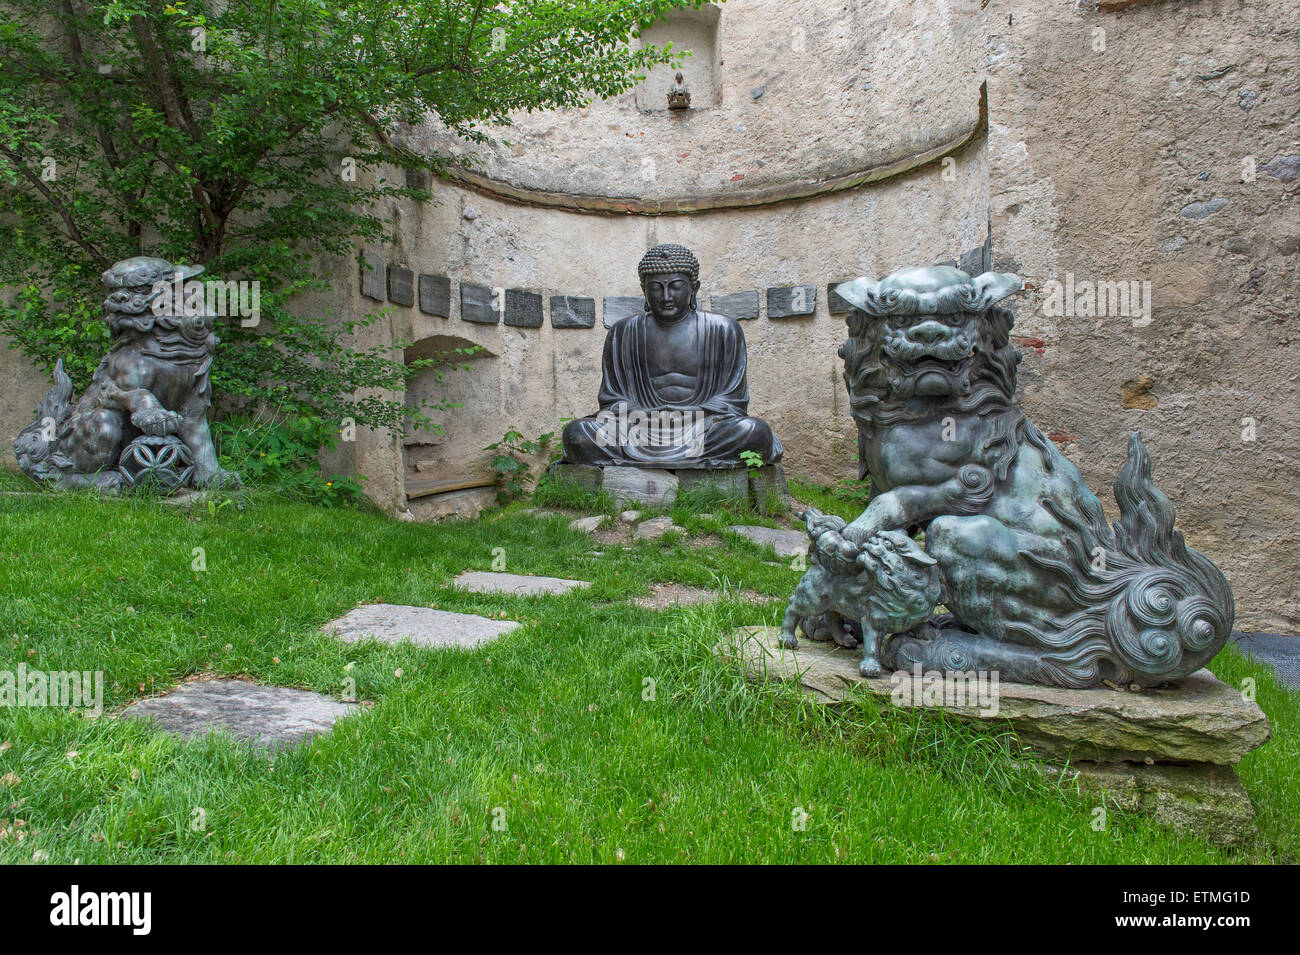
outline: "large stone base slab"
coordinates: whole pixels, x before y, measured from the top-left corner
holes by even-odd
[[[1166,688],[1131,691],[1108,689],[1071,690],[994,681],[966,681],[937,674],[899,673],[864,679],[857,670],[862,651],[806,641],[794,650],[779,648],[776,627],[745,627],[736,631],[716,651],[741,665],[753,679],[796,683],[817,701],[835,705],[863,691],[906,708],[930,707],[963,721],[981,723],[1000,735],[1010,726],[1008,742],[1017,753],[1032,752],[1048,774],[1065,774],[1083,790],[1105,794],[1108,807],[1147,814],[1173,829],[1201,834],[1220,844],[1234,845],[1249,840],[1255,831],[1251,802],[1233,767],[1242,756],[1269,739],[1270,723],[1257,705],[1204,669]]]
[[[1072,763],[1067,768],[1041,763],[1044,772],[1050,775],[1063,775],[1083,792],[1097,794],[1107,807],[1150,816],[1158,823],[1177,831],[1200,834],[1219,845],[1234,846],[1249,843],[1257,834],[1254,809],[1244,785],[1232,767],[1199,763],[1180,765],[1085,761]]]
[[[1203,669],[1170,687],[1133,691],[1104,688],[1077,690],[1002,682],[997,685],[997,713],[991,718],[1011,724],[1022,744],[1050,758],[1097,761],[1192,761],[1231,765],[1270,737],[1270,724],[1259,706]],[[777,627],[750,627],[736,632],[735,639],[745,666],[753,674],[781,680],[796,679],[815,696],[829,702],[840,701],[856,686],[876,695],[924,704],[920,686],[915,693],[891,675],[864,679],[856,670],[862,651],[807,641],[791,652],[776,645]],[[944,706],[946,713],[964,720],[984,720],[980,705]],[[900,675],[910,681],[918,679],[909,673]]]

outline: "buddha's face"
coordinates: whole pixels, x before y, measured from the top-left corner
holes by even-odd
[[[647,302],[653,315],[661,321],[674,322],[682,318],[691,311],[691,303],[697,286],[687,273],[668,273],[647,276],[644,281],[643,288]]]

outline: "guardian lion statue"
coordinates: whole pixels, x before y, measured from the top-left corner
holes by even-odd
[[[1013,313],[996,303],[1024,287],[1015,274],[986,273],[974,278],[952,267],[901,270],[878,282],[865,277],[837,286],[837,293],[856,308],[848,317],[849,336],[840,350],[851,410],[859,429],[863,469],[873,487],[867,509],[843,529],[843,538],[861,545],[888,531],[924,532],[924,551],[937,562],[945,613],[886,640],[879,655],[886,668],[951,671],[996,670],[1004,680],[1078,688],[1111,684],[1158,686],[1190,674],[1213,658],[1230,636],[1235,609],[1226,577],[1208,558],[1188,547],[1174,527],[1174,509],[1151,481],[1151,463],[1138,432],[1129,437],[1127,458],[1114,484],[1120,518],[1108,527],[1100,501],[1086,488],[1077,469],[1014,404],[1019,353],[1010,341]]]
[[[99,365],[86,392],[72,404],[73,385],[58,361],[53,386],[37,409],[37,418],[13,441],[18,466],[36,482],[55,488],[89,488],[112,492],[139,485],[168,493],[186,487],[237,486],[239,476],[220,467],[206,417],[211,403],[210,369],[218,339],[214,331],[215,317],[200,308],[188,310],[173,292],[203,271],[203,266],[178,267],[160,258],[138,257],[118,262],[101,276],[106,290],[105,319],[112,336],[112,346]]]
[[[941,592],[937,561],[903,531],[882,530],[860,546],[843,537],[844,519],[809,508],[803,514],[810,540],[809,566],[791,600],[781,629],[780,644],[789,647],[797,646],[796,629],[803,618],[824,613],[830,637],[841,646],[854,646],[858,641],[844,631],[844,617],[850,617],[858,624],[864,653],[858,670],[865,676],[881,675],[880,650],[886,637],[908,630],[930,618]]]

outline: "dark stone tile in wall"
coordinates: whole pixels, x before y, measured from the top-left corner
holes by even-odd
[[[603,322],[605,327],[611,327],[618,322],[632,315],[641,314],[644,310],[644,296],[639,295],[631,296],[605,296],[603,300]]]
[[[382,257],[375,253],[362,251],[360,259],[360,284],[361,294],[376,301],[382,302],[386,300],[386,265]]]
[[[595,323],[595,299],[587,297],[557,295],[550,297],[551,324],[553,328],[592,328]]]
[[[543,322],[542,298],[540,294],[523,290],[507,289],[505,295],[504,321],[506,325],[515,327],[536,328],[541,326]]]
[[[414,279],[414,273],[411,269],[391,265],[388,269],[388,299],[395,304],[408,307],[414,305],[415,298]]]
[[[757,319],[759,312],[759,296],[757,290],[726,294],[715,294],[710,297],[710,310],[737,320]]]
[[[828,307],[830,314],[835,315],[847,314],[853,310],[853,305],[838,295],[835,288],[842,282],[832,282],[827,284],[827,295]],[[851,280],[841,280],[846,282]]]
[[[793,287],[776,287],[767,289],[767,303],[768,317],[772,319],[814,314],[816,299],[816,286],[795,286]]]
[[[461,318],[465,321],[478,324],[497,324],[500,318],[499,304],[495,299],[495,289],[463,282],[460,287],[461,295]]]
[[[445,276],[426,274],[421,274],[418,279],[419,307],[421,312],[434,316],[446,318],[450,316],[450,279]]]
[[[959,268],[973,276],[977,276],[991,269],[991,242],[987,239],[982,245],[964,253],[961,258]]]

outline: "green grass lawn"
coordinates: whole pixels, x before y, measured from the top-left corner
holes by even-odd
[[[675,538],[621,550],[567,529],[566,517],[521,517],[518,504],[477,521],[430,525],[396,522],[362,510],[327,510],[254,495],[247,508],[180,508],[142,499],[0,494],[0,669],[104,670],[108,712],[198,672],[241,676],[340,696],[349,677],[367,706],[328,735],[272,759],[223,737],[185,743],[135,722],[38,708],[0,708],[0,862],[516,862],[916,862],[1191,863],[1295,860],[1300,796],[1297,698],[1229,648],[1214,667],[1230,682],[1252,674],[1276,737],[1240,765],[1264,833],[1260,843],[1232,854],[1139,818],[1112,813],[1107,831],[1092,830],[1091,801],[1012,763],[993,739],[941,719],[866,702],[836,712],[810,704],[791,688],[751,685],[709,652],[716,641],[741,624],[777,624],[785,605],[731,600],[653,612],[628,603],[659,580],[788,596],[799,574],[747,542],[716,533],[735,518],[674,514],[689,531],[714,531],[713,547]],[[525,626],[474,652],[342,643],[316,632],[320,625],[369,600],[411,604],[520,620]],[[559,597],[528,598],[457,593],[449,583],[463,569],[490,569],[498,547],[509,571],[590,579],[592,588]],[[193,549],[202,547],[207,570],[192,571]],[[23,480],[8,475],[0,489],[20,488]]]

